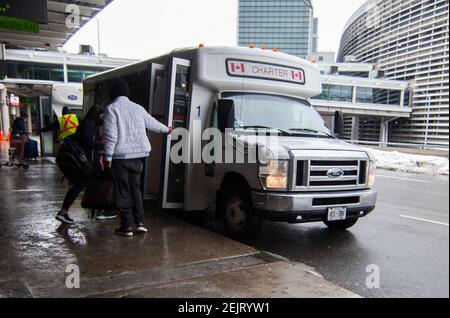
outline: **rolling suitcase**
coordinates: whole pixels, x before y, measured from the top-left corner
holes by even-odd
[[[39,155],[38,150],[38,144],[35,140],[29,139],[29,140],[25,145],[24,157],[27,159],[37,159]]]
[[[102,176],[98,179],[92,180],[87,184],[85,191],[84,196],[81,203],[82,208],[86,209],[109,210],[114,210],[115,208],[114,185],[112,177],[109,171],[105,171]]]

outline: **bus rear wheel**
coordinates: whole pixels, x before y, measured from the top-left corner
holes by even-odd
[[[222,220],[223,225],[228,235],[233,238],[238,239],[249,239],[257,235],[260,231],[262,227],[262,222],[260,218],[254,215],[251,201],[249,191],[246,191],[238,187],[233,186],[226,189],[223,193],[218,207]]]

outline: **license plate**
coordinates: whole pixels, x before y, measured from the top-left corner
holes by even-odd
[[[344,220],[346,219],[347,209],[346,207],[335,207],[333,208],[329,208],[328,211],[328,221],[335,221]]]

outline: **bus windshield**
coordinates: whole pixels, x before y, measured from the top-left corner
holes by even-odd
[[[314,108],[305,100],[282,96],[253,93],[230,93],[223,94],[223,98],[232,99],[235,105],[235,130],[276,130],[281,133],[293,135],[303,134],[308,135],[320,135],[332,137],[332,133],[326,125],[324,121]]]

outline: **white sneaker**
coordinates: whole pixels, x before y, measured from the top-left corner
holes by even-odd
[[[147,227],[146,229],[144,225],[141,224],[137,226],[136,230],[136,234],[144,234],[148,232],[148,231]]]
[[[103,210],[99,210],[96,215],[96,219],[100,221],[105,220],[109,220],[114,219],[118,217],[117,213],[115,211]]]

